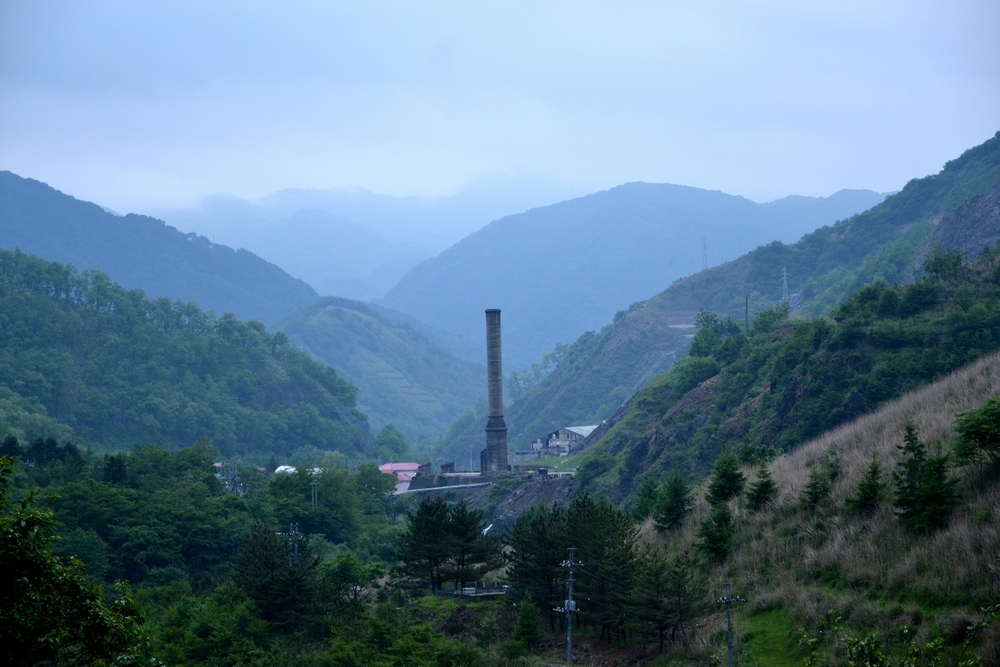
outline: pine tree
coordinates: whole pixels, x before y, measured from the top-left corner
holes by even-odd
[[[724,503],[733,498],[742,494],[745,486],[746,480],[735,452],[728,448],[716,461],[713,467],[707,498],[712,504]]]
[[[319,561],[310,557],[306,543],[300,545],[300,559],[298,563],[290,562],[288,542],[276,534],[272,528],[259,520],[252,527],[250,532],[237,553],[234,575],[234,581],[254,602],[262,619],[269,622],[274,628],[284,632],[294,630],[306,621],[315,603],[316,583],[315,571]]]
[[[709,516],[700,526],[697,534],[701,541],[696,546],[711,559],[720,562],[726,558],[732,547],[734,536],[734,524],[732,515],[726,503],[716,503],[713,507]]]
[[[831,483],[830,474],[826,466],[817,464],[810,467],[809,479],[803,491],[802,498],[802,502],[807,506],[813,508],[817,508],[827,502],[832,488]]]
[[[542,640],[542,635],[539,625],[539,612],[529,593],[517,604],[518,610],[517,620],[513,633],[513,639],[521,643],[528,652],[536,652]]]
[[[893,474],[896,513],[899,518],[907,528],[915,532],[926,532],[945,525],[950,513],[959,500],[955,490],[956,480],[949,477],[948,455],[940,453],[929,455],[924,444],[919,439],[913,423],[905,426],[904,445],[900,447],[903,457]]]
[[[655,526],[660,532],[669,532],[680,527],[694,506],[690,488],[678,471],[674,470],[668,480],[665,487],[659,496],[653,511]]]
[[[631,511],[632,515],[636,520],[641,522],[651,515],[654,511],[660,494],[659,489],[659,485],[655,477],[651,476],[645,479],[638,493],[636,501]]]
[[[748,493],[748,506],[751,511],[758,511],[762,509],[775,499],[778,492],[778,488],[772,477],[768,466],[765,464],[759,468],[756,481],[750,487]]]
[[[476,581],[488,572],[502,566],[502,555],[499,542],[492,536],[483,534],[485,526],[482,511],[470,509],[464,500],[450,508],[447,527],[447,542],[448,548],[447,561],[443,568],[447,576],[455,581],[456,587],[461,588],[467,583]]]
[[[885,474],[882,466],[873,455],[872,463],[867,468],[854,493],[846,498],[847,507],[853,511],[860,513],[872,512],[885,498],[886,490]]]
[[[401,571],[408,576],[426,580],[434,591],[440,590],[445,576],[445,569],[451,549],[449,528],[450,510],[446,503],[439,497],[433,499],[425,497],[418,506],[416,512],[407,513],[409,525],[401,536],[396,556],[401,563]]]

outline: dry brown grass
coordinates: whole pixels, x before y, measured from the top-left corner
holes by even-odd
[[[874,615],[874,610],[865,608],[864,596],[921,603],[926,608],[960,608],[1000,599],[1000,487],[974,469],[957,470],[963,500],[946,528],[927,536],[911,535],[901,527],[888,503],[870,516],[856,516],[845,510],[845,498],[854,491],[873,455],[890,471],[897,463],[905,424],[912,421],[929,447],[948,447],[954,436],[951,426],[957,414],[1000,394],[1000,355],[991,355],[933,384],[896,400],[879,411],[830,432],[772,463],[772,474],[781,491],[773,510],[756,514],[741,513],[739,544],[724,573],[740,581],[748,594],[777,600],[795,609],[795,615],[807,620],[827,611],[831,601],[851,607],[846,612]],[[843,471],[834,483],[828,509],[814,511],[801,507],[800,496],[808,478],[809,465],[830,453],[840,458]],[[821,573],[827,573],[826,585],[809,585]]]
[[[749,600],[748,610],[778,603],[798,624],[810,627],[835,608],[850,625],[888,631],[897,624],[915,622],[918,611],[943,634],[959,619],[977,617],[980,604],[1000,601],[1000,486],[975,469],[956,470],[962,498],[947,527],[930,535],[912,535],[900,526],[888,501],[870,516],[856,516],[845,509],[845,498],[853,492],[874,455],[889,473],[897,463],[905,424],[912,421],[929,448],[948,447],[954,437],[952,424],[957,414],[1000,394],[1000,357],[999,353],[976,362],[927,387],[896,400],[879,411],[823,435],[770,464],[781,493],[771,509],[750,514],[737,500],[730,504],[738,523],[737,546],[725,565],[712,571],[713,586],[721,593],[721,581],[736,581],[738,592]],[[828,506],[820,510],[805,509],[799,501],[812,464],[830,454],[840,458],[842,471],[834,483]],[[697,501],[692,517],[678,533],[665,539],[645,525],[642,540],[665,543],[668,549],[679,549],[695,543],[697,527],[709,511],[702,486],[696,491]],[[754,478],[754,470],[747,469],[748,481]]]

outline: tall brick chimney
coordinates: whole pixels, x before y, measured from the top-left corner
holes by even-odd
[[[488,402],[488,420],[486,428],[486,448],[481,454],[481,474],[493,474],[507,472],[507,430],[503,414],[503,384],[500,309],[487,309],[486,314]]]

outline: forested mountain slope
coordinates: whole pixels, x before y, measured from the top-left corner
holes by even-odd
[[[667,336],[660,342],[635,337],[637,323],[689,322],[701,308],[721,314],[729,313],[742,323],[747,294],[751,317],[778,302],[782,296],[781,267],[788,266],[790,291],[795,292],[806,275],[810,282],[802,289],[806,311],[824,311],[878,277],[907,284],[923,273],[921,262],[935,245],[968,253],[971,258],[1000,237],[1000,139],[994,138],[949,163],[939,175],[911,181],[904,190],[867,212],[809,234],[793,245],[772,243],[731,262],[681,279],[653,298],[622,311],[598,335],[599,345],[585,344],[588,335],[569,348],[552,374],[525,393],[524,398],[508,407],[514,446],[520,447],[531,440],[544,425],[567,425],[572,415],[593,414],[592,424],[610,416],[628,382],[610,382],[610,374],[627,373],[632,382],[648,381],[679,357],[666,358],[662,355],[676,349],[682,354],[687,345],[678,330],[654,325],[655,336]],[[592,348],[620,351],[612,367],[580,352]],[[794,197],[767,205],[795,206]],[[585,376],[569,368],[588,369]]]
[[[627,311],[621,311],[615,316],[613,325],[606,326],[598,332],[587,332],[571,345],[561,347],[525,372],[513,372],[506,377],[507,402],[505,418],[509,430],[508,441],[512,450],[527,449],[533,440],[564,426],[597,424],[613,415],[623,403],[657,375],[669,370],[675,361],[684,354],[688,346],[687,329],[671,328],[671,320],[658,311],[637,304]],[[470,449],[477,457],[484,444],[485,415],[469,410],[460,417],[441,441],[438,453],[440,460],[466,461]]]
[[[824,314],[857,289],[879,278],[889,282],[907,283],[919,276],[922,261],[936,244],[974,256],[1000,236],[1000,133],[945,165],[938,174],[910,181],[903,189],[872,209],[809,233],[793,244],[771,243],[723,265],[680,279],[646,305],[670,312],[690,312],[704,308],[717,313],[743,317],[745,298],[749,296],[751,312],[762,310],[782,297],[782,268],[787,269],[789,293],[799,294],[805,313]]]
[[[330,369],[290,346],[284,333],[269,335],[258,321],[240,321],[230,314],[215,319],[192,303],[146,298],[141,291],[124,289],[99,272],[80,272],[18,252],[0,251],[0,433],[11,432],[23,440],[52,435],[102,449],[126,448],[137,442],[155,442],[171,448],[185,446],[206,435],[227,456],[242,455],[258,460],[272,454],[285,455],[302,446],[339,451],[352,458],[364,456],[370,443],[366,419],[355,410],[356,388]]]
[[[374,432],[391,422],[413,442],[426,438],[438,438],[447,428],[449,423],[467,407],[473,405],[486,391],[485,366],[459,358],[431,341],[407,323],[393,320],[363,303],[335,297],[326,297],[296,312],[279,325],[294,346],[304,349],[333,368],[358,387],[358,406],[368,417]]]
[[[703,312],[687,358],[643,389],[598,438],[580,469],[581,477],[621,499],[631,496],[645,478],[656,478],[675,468],[689,475],[703,475],[722,450],[734,447],[746,461],[763,460],[793,449],[809,439],[878,408],[882,404],[1000,348],[1000,246],[985,249],[974,263],[963,265],[959,253],[937,252],[925,262],[927,276],[905,287],[875,283],[856,292],[833,311],[832,318],[787,319],[787,308],[775,308],[758,315],[747,332],[739,323]]]
[[[94,204],[78,200],[35,180],[22,178],[10,172],[0,171],[0,248],[21,250],[48,260],[71,264],[81,270],[99,269],[128,289],[141,289],[151,296],[197,302],[202,309],[217,313],[234,312],[238,318],[259,320],[270,326],[296,309],[316,299],[318,295],[309,285],[245,250],[236,251],[194,234],[184,234],[156,219],[133,214],[118,216]]]
[[[843,191],[828,198],[797,198],[764,204],[725,194],[676,185],[631,183],[602,192],[502,218],[473,233],[438,256],[414,267],[385,295],[384,304],[413,315],[436,328],[462,335],[473,342],[483,339],[482,310],[495,307],[504,310],[504,352],[507,369],[523,369],[561,342],[570,343],[586,330],[597,330],[628,304],[651,297],[679,277],[698,271],[702,263],[702,238],[707,238],[709,263],[714,264],[734,258],[756,246],[777,239],[790,242],[809,230],[877,204],[883,196],[868,191]]]

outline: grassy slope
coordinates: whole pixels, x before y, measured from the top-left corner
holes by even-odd
[[[735,591],[749,601],[736,612],[737,635],[747,664],[802,664],[775,661],[799,656],[798,644],[788,631],[802,627],[816,630],[830,609],[838,611],[850,628],[889,630],[906,623],[921,624],[932,633],[945,634],[954,624],[977,618],[979,606],[997,602],[1000,590],[995,557],[1000,550],[1000,486],[974,469],[957,470],[963,500],[946,528],[929,535],[914,535],[901,528],[888,504],[869,517],[854,516],[845,510],[845,497],[852,493],[874,455],[890,470],[898,459],[904,424],[912,421],[927,444],[947,446],[955,435],[950,428],[956,415],[1000,394],[1000,355],[991,355],[931,385],[900,398],[872,414],[823,435],[770,464],[781,494],[769,510],[749,514],[738,500],[730,504],[737,518],[736,547],[726,563],[711,570],[712,590],[721,590],[722,581],[735,581]],[[829,454],[839,457],[843,471],[834,483],[829,505],[819,511],[804,509],[799,500],[812,463]],[[700,488],[694,513],[678,534],[670,536],[668,548],[678,549],[695,542],[697,525],[707,516],[709,507]],[[656,543],[664,539],[647,529],[647,538]],[[745,472],[751,481],[755,474],[748,468]]]
[[[295,313],[279,325],[293,344],[304,349],[334,368],[358,387],[359,409],[366,413],[374,431],[391,422],[413,441],[440,436],[459,413],[485,393],[485,368],[456,356],[429,341],[420,333],[406,323],[392,322],[363,303],[328,296]]]

